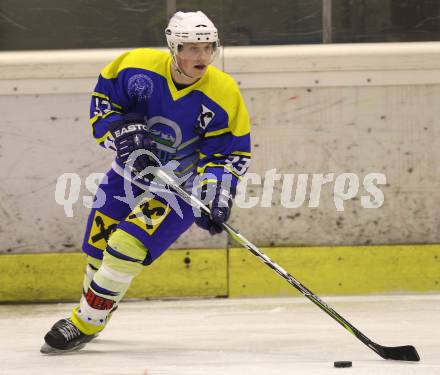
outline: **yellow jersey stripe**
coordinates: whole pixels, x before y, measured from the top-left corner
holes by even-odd
[[[92,95],[93,96],[101,98],[109,101],[111,105],[112,105],[116,108],[122,110],[123,108],[122,106],[111,101],[111,99],[107,96],[101,93],[95,92],[93,92]]]
[[[108,131],[104,134],[105,135],[99,138],[96,138],[96,141],[100,144],[104,142],[111,134],[110,131]]]
[[[102,115],[100,114],[96,115],[89,120],[92,126],[100,119],[102,118],[104,119],[110,116],[110,115],[119,113],[121,112],[115,111],[110,111]]]
[[[226,164],[220,164],[211,162],[206,164],[202,167],[198,167],[197,169],[197,173],[201,174],[204,173],[207,167],[214,167],[221,168],[225,169],[239,179],[241,179],[241,176],[240,176],[234,172],[230,166]]]
[[[206,138],[213,137],[225,134],[231,132],[229,128],[225,128],[221,129],[209,132],[206,132],[204,136]]]
[[[96,115],[89,120],[92,127],[93,130],[93,126],[101,117],[101,115]]]
[[[91,132],[94,137],[95,137],[96,141],[100,144],[106,140],[110,135],[111,134],[110,131],[107,131],[102,137],[98,138],[97,139],[94,135],[94,125],[102,118],[106,118],[113,114],[118,113],[120,113],[116,111],[109,111],[109,112],[102,116],[100,115],[96,115],[92,118],[90,119],[91,127]]]
[[[125,69],[132,68],[138,68],[153,72],[165,78],[167,82],[171,94],[174,100],[179,99],[191,92],[197,90],[203,93],[220,106],[228,114],[228,127],[230,132],[235,136],[242,136],[250,133],[250,122],[247,110],[237,84],[231,76],[212,65],[208,66],[207,70],[201,79],[192,85],[182,90],[177,90],[172,80],[171,73],[171,67],[172,57],[169,52],[146,48],[140,48],[124,53],[104,68],[101,72],[101,76],[106,79],[112,79],[117,78],[120,72]],[[222,84],[215,84],[220,81]]]
[[[251,153],[249,152],[237,151],[235,151],[230,154],[232,155],[242,156],[246,156],[250,157],[251,155]]]
[[[196,162],[192,164],[191,164],[182,170],[178,172],[180,173],[184,173],[191,169],[191,168],[195,168],[193,167],[198,163]]]
[[[106,113],[101,117],[105,119],[106,118],[113,114],[117,113],[121,113],[120,112],[114,111],[110,111]]]
[[[246,156],[251,156],[251,153],[249,152],[235,151],[228,155],[227,155],[219,153],[213,154],[214,157],[228,157],[229,155]]]
[[[167,75],[166,68],[169,64],[163,63],[168,60],[171,60],[171,56],[169,52],[146,48],[140,48],[124,53],[104,68],[101,72],[102,77],[106,79],[112,79],[116,78],[122,70],[129,68],[136,68],[148,70],[158,74],[164,77]]]
[[[228,127],[231,133],[235,136],[242,136],[250,133],[250,122],[249,115],[239,90],[238,86],[232,77],[214,66],[210,65],[204,77],[209,77],[209,80],[207,80],[196,89],[202,92],[224,109],[228,116]],[[212,82],[222,82],[222,85],[209,84]]]
[[[199,187],[201,187],[210,183],[216,183],[219,181],[216,179],[206,179],[202,181],[201,181],[198,186]]]

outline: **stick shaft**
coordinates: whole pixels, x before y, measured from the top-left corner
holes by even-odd
[[[319,307],[339,323],[346,329],[367,345],[372,348],[369,344],[373,344],[370,340],[353,326],[345,319],[307,288],[280,266],[272,260],[257,247],[236,230],[226,223],[224,223],[223,227],[230,237],[234,239],[253,254],[259,258],[263,262],[282,277],[306,297]],[[197,198],[187,192],[173,181],[163,170],[158,169],[156,175],[165,183],[169,186],[183,199],[188,203],[209,215],[211,210],[202,202]]]
[[[388,359],[418,361],[419,357],[414,347],[397,347],[393,348],[385,347],[375,343],[362,333],[332,308],[275,262],[273,261],[257,247],[236,230],[226,223],[223,223],[222,226],[229,236],[235,240],[257,257],[264,263],[277,273],[306,297],[335,320],[363,343],[383,358]],[[197,198],[187,192],[173,181],[164,171],[158,168],[155,175],[175,191],[179,196],[192,206],[209,215],[211,212],[209,208]]]
[[[273,270],[285,279],[290,284],[316,305],[329,315],[340,324],[348,331],[360,340],[366,345],[379,354],[375,347],[375,343],[373,342],[327,304],[295,278],[265,254],[256,246],[253,244],[237,231],[227,224],[223,225],[228,234]]]

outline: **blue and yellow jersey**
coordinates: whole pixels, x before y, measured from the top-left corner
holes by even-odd
[[[220,180],[225,172],[233,175],[233,185],[245,173],[249,165],[251,148],[250,139],[250,122],[248,113],[238,87],[232,77],[213,66],[209,66],[203,77],[195,83],[181,90],[176,89],[171,76],[171,66],[172,58],[170,53],[151,49],[136,49],[120,56],[102,70],[92,96],[91,107],[91,123],[93,135],[100,145],[105,145],[109,140],[108,123],[122,118],[125,113],[138,113],[143,115],[147,121],[147,125],[156,145],[158,158],[164,163],[176,159],[180,164],[175,174],[181,175],[196,171],[200,174],[213,173]]]

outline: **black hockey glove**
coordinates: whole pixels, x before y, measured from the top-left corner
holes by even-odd
[[[135,113],[131,113],[124,116],[123,120],[114,121],[109,126],[109,130],[113,136],[117,155],[117,160],[125,166],[128,163],[132,163],[131,165],[138,171],[140,172],[150,165],[155,165],[154,158],[150,157],[151,153],[155,148],[151,141],[146,123],[144,119],[141,115]],[[133,161],[131,156],[133,152],[139,150],[146,150],[150,153],[144,153],[140,155]]]
[[[220,181],[216,187],[215,194],[214,198],[210,204],[211,217],[204,213],[201,214],[201,216],[196,218],[195,223],[203,229],[208,230],[211,235],[214,235],[223,232],[222,224],[226,222],[229,219],[233,202],[233,198],[235,195],[235,188],[232,188],[229,190],[222,188]],[[206,192],[202,192],[202,199],[206,196]],[[209,185],[204,185],[205,188]]]

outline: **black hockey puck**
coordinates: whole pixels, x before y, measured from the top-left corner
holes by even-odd
[[[350,361],[338,361],[334,362],[334,367],[339,368],[343,368],[352,367],[352,362]]]

